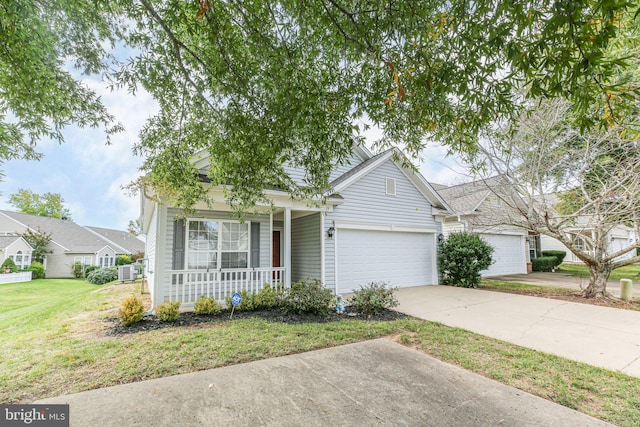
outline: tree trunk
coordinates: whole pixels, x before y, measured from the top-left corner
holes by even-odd
[[[606,290],[606,285],[611,272],[611,267],[607,264],[598,264],[594,265],[589,265],[590,275],[590,279],[589,284],[585,290],[584,288],[584,295],[588,298],[607,298],[610,296]]]

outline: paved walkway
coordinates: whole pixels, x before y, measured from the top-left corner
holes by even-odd
[[[608,369],[620,371],[640,378],[640,312],[549,299],[473,289],[444,286],[426,286],[400,289],[396,294],[400,303],[398,310],[416,317],[466,329],[477,333]]]
[[[494,280],[508,282],[512,282],[545,286],[580,290],[584,288],[588,285],[589,279],[577,277],[561,271],[555,272],[536,272],[529,274],[519,274],[499,276],[487,278],[484,280]],[[616,297],[620,296],[620,282],[611,280],[607,282],[607,291]],[[628,278],[633,280],[633,297],[640,297],[640,285],[638,277],[632,276]]]
[[[580,413],[445,363],[385,339],[371,341],[211,370],[112,387],[44,400],[38,403],[70,403],[70,426],[76,426],[286,426],[358,426],[516,426],[603,426],[610,425]]]

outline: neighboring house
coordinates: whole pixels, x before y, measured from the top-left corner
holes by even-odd
[[[400,151],[392,150],[373,156],[367,149],[356,147],[348,164],[336,167],[331,176],[332,191],[323,205],[313,200],[292,200],[286,192],[275,189],[266,192],[274,205],[244,216],[244,222],[239,222],[224,199],[222,188],[212,186],[209,191],[216,202],[209,209],[203,204],[197,204],[195,213],[185,216],[167,200],[157,202],[145,197],[142,202],[141,225],[145,237],[153,305],[175,299],[189,306],[202,294],[221,300],[242,289],[257,291],[267,283],[288,285],[304,278],[316,278],[336,293],[346,293],[374,281],[383,281],[398,287],[438,284],[436,259],[437,237],[442,231],[442,221],[447,208],[446,204],[421,175],[402,167]],[[291,177],[302,182],[304,170],[288,168]],[[209,161],[204,158],[195,162],[196,167],[205,174]]]
[[[31,262],[33,248],[29,244],[24,238],[18,235],[6,234],[8,235],[0,235],[0,263],[1,263],[8,258],[12,259],[16,265],[21,270],[27,268]]]
[[[138,252],[141,244],[132,245],[122,240],[112,240],[95,231],[77,224],[71,221],[48,217],[1,210],[0,215],[0,232],[16,234],[21,234],[29,230],[36,232],[40,231],[50,233],[52,239],[48,247],[53,253],[46,255],[44,262],[45,271],[48,278],[64,278],[73,277],[72,266],[76,261],[86,265],[110,266],[115,265],[116,257],[122,254],[132,254]],[[112,237],[116,236],[116,230],[109,230]]]
[[[612,228],[607,235],[608,246],[607,253],[612,254],[627,247],[632,243],[638,240],[638,236],[633,228],[621,224]],[[540,246],[541,250],[560,250],[568,252],[563,262],[574,263],[583,263],[569,249],[556,239],[545,235],[540,235]],[[589,242],[592,238],[593,229],[587,226],[577,226],[569,230],[570,235],[577,247],[589,252],[591,251]],[[636,251],[630,251],[616,259],[621,260],[631,258],[636,255]]]
[[[143,254],[145,250],[145,242],[134,235],[127,231],[116,230],[98,227],[86,226],[85,228],[101,237],[111,245],[117,247],[126,249],[126,254]],[[97,265],[101,265],[99,261]]]
[[[454,212],[445,218],[443,230],[445,239],[450,233],[464,231],[477,233],[494,248],[493,257],[494,262],[488,269],[481,272],[484,277],[513,274],[522,274],[527,273],[527,264],[530,260],[529,249],[530,239],[526,230],[518,227],[502,225],[506,209],[496,191],[499,186],[499,178],[491,178],[448,187],[440,184],[431,184]]]

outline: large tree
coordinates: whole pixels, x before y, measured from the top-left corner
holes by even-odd
[[[7,202],[15,207],[20,212],[28,214],[71,220],[71,214],[68,208],[64,207],[64,201],[61,195],[57,193],[45,193],[41,195],[26,189],[19,189],[17,193],[11,194]]]
[[[480,148],[480,156],[475,159],[491,172],[501,174],[501,179],[492,179],[490,187],[505,205],[493,214],[486,216],[487,225],[509,224],[552,237],[558,240],[588,266],[591,274],[590,281],[584,292],[587,297],[607,297],[606,282],[613,269],[640,262],[640,256],[635,255],[640,243],[637,238],[640,234],[640,151],[637,139],[620,127],[609,129],[593,129],[580,133],[574,124],[571,105],[557,100],[543,102],[534,109],[520,117],[515,132],[497,131]],[[632,238],[622,247],[611,250],[610,239],[612,230],[621,225],[631,227],[635,232],[636,239]]]
[[[32,0],[0,0],[0,60],[2,64],[0,103],[3,112],[17,116],[16,122],[3,121],[1,144],[6,147],[23,132],[34,139],[44,135],[60,137],[56,130],[67,122],[110,128],[111,119],[94,95],[64,71],[69,60],[86,73],[104,72],[113,83],[134,90],[141,85],[155,97],[161,108],[143,130],[134,150],[146,158],[144,183],[187,207],[206,197],[206,189],[191,162],[195,153],[210,157],[209,179],[214,184],[228,184],[228,200],[239,209],[250,207],[263,197],[263,189],[278,186],[299,197],[326,191],[330,167],[346,158],[368,124],[378,126],[384,135],[381,145],[399,145],[409,154],[418,155],[428,137],[438,139],[457,151],[474,151],[478,131],[497,118],[509,121],[522,103],[522,96],[565,96],[581,107],[582,127],[597,123],[614,124],[624,122],[626,95],[635,93],[637,87],[613,85],[610,77],[624,66],[624,56],[608,56],[610,42],[626,31],[638,6],[634,2],[582,0],[535,0],[522,2],[486,0],[417,1],[275,0],[240,1],[236,0],[169,1],[157,0],[82,2]],[[136,55],[112,73],[102,40],[131,47]],[[306,167],[306,181],[300,185],[285,174],[284,163]],[[19,145],[26,154],[33,146]],[[43,81],[37,88],[28,82]]]

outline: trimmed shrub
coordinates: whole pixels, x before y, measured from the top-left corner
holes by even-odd
[[[256,310],[262,310],[269,309],[275,307],[279,304],[279,298],[282,294],[281,290],[277,288],[272,288],[269,284],[265,284],[262,290],[255,294],[253,303]]]
[[[556,263],[554,266],[554,268],[558,267],[563,261],[567,254],[566,251],[556,250],[545,250],[540,253],[544,257],[556,257],[557,259]]]
[[[158,305],[155,310],[156,317],[162,321],[172,322],[178,320],[180,313],[179,309],[181,304],[179,301],[170,301]]]
[[[479,286],[481,278],[480,271],[487,269],[493,262],[492,256],[494,249],[483,239],[478,234],[463,232],[456,232],[450,234],[448,238],[440,245],[438,257],[441,271],[443,275],[443,284],[477,288]]]
[[[131,295],[123,302],[121,307],[118,313],[118,319],[123,325],[128,326],[138,322],[141,320],[144,314],[144,306],[142,301],[135,295]]]
[[[6,270],[9,269],[11,273],[15,273],[19,271],[14,261],[10,258],[6,258],[0,267],[1,269],[1,273],[5,273]]]
[[[535,258],[531,260],[532,264],[532,271],[539,272],[551,272],[557,264],[556,264],[558,259],[554,256],[545,256],[541,257]]]
[[[398,303],[397,299],[393,296],[397,288],[389,288],[385,282],[373,282],[365,286],[361,286],[359,290],[354,290],[354,294],[349,300],[349,305],[352,305],[357,311],[366,316],[370,316],[380,314],[385,310],[392,307],[396,307]]]
[[[112,267],[105,268],[100,268],[96,270],[91,271],[86,277],[87,281],[93,284],[100,285],[108,283],[114,281],[118,279],[118,272],[116,268]]]
[[[290,313],[301,314],[306,314],[327,315],[330,311],[333,298],[331,290],[324,287],[322,283],[316,279],[302,280],[293,284],[283,297],[283,305],[286,311]]]
[[[36,261],[33,261],[27,269],[27,271],[31,271],[32,273],[32,279],[45,279],[46,277],[44,265]]]
[[[116,259],[116,266],[126,265],[134,263],[133,262],[131,256],[132,255],[118,255]]]
[[[212,297],[208,297],[203,296],[199,297],[194,306],[194,312],[199,315],[216,315],[221,311],[221,307],[219,303]]]

